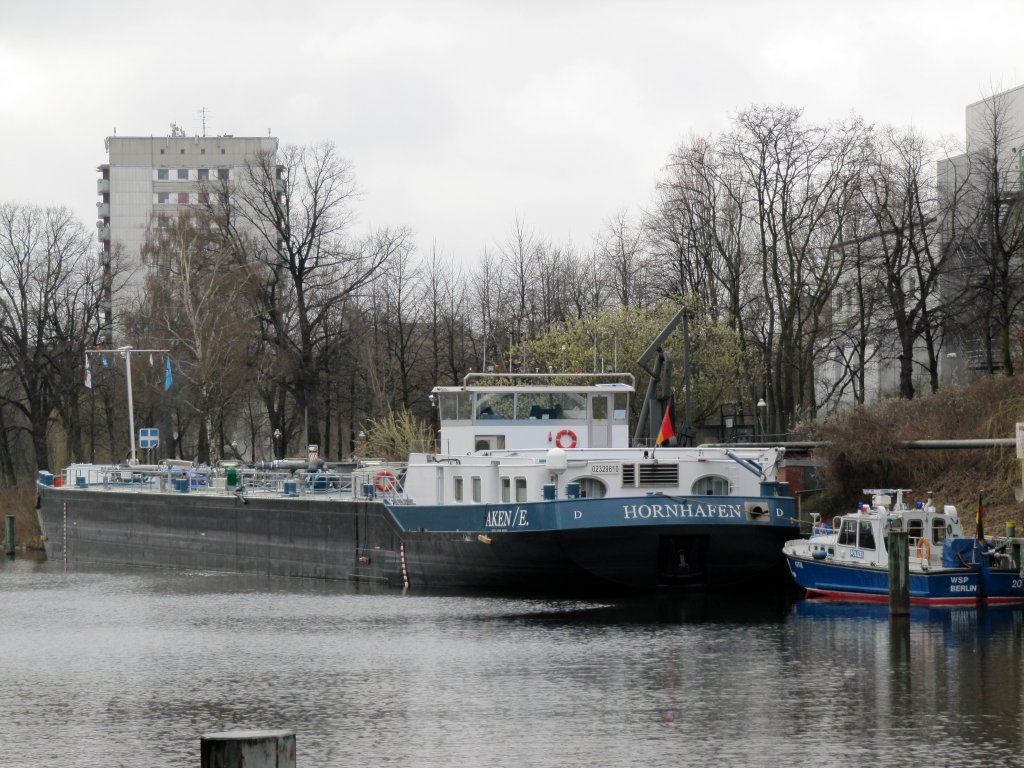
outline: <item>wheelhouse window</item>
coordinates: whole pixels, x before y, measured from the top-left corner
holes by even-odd
[[[908,536],[910,540],[921,539],[924,535],[924,523],[922,519],[910,519],[907,526]]]
[[[494,419],[513,419],[515,414],[514,403],[514,394],[492,393],[477,393],[476,400],[475,418],[479,420]]]
[[[460,476],[454,476],[454,488],[453,493],[455,502],[459,502],[463,501],[464,495],[464,478]]]
[[[439,401],[440,417],[442,421],[463,420],[470,420],[472,417],[472,404],[471,395],[467,393],[441,393]]]
[[[946,520],[939,518],[937,518],[932,520],[932,543],[941,545],[946,537]]]
[[[855,521],[848,519],[842,519],[840,529],[837,540],[838,544],[849,546],[856,546],[857,527]]]
[[[861,521],[859,524],[858,546],[862,549],[868,549],[872,550],[876,549],[876,545],[872,525],[870,521]]]
[[[709,475],[697,479],[692,486],[691,493],[699,495],[729,495],[730,489],[730,484],[728,479],[724,477],[715,475]]]

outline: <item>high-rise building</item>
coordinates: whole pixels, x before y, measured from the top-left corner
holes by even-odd
[[[136,137],[110,136],[104,140],[109,161],[97,168],[100,174],[97,185],[100,200],[97,204],[100,256],[104,271],[104,287],[102,331],[108,342],[112,334],[111,257],[114,251],[120,249],[128,267],[133,269],[136,276],[129,284],[139,287],[146,268],[141,255],[148,227],[154,215],[172,217],[188,206],[204,205],[208,188],[239,179],[246,164],[268,154],[276,156],[278,141],[275,137],[197,136],[189,136],[172,122],[170,133],[162,137]]]
[[[1005,368],[1000,337],[1018,338],[1012,327],[1018,325],[1016,308],[1021,300],[1022,255],[1024,243],[1024,85],[988,96],[965,107],[965,153],[938,161],[937,176],[939,191],[948,222],[944,230],[944,246],[951,251],[943,285],[946,301],[955,310],[948,313],[943,333],[947,350],[940,362],[941,383],[960,382],[972,371],[993,372]],[[1019,342],[1015,342],[1012,353],[1019,354]]]

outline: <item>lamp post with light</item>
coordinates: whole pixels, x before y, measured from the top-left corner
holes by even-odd
[[[763,397],[758,400],[756,405],[757,413],[757,417],[760,434],[759,442],[764,442],[765,436],[765,423],[764,418],[767,408],[767,404]]]

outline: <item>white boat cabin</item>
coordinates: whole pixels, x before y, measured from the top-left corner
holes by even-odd
[[[819,521],[810,540],[789,543],[807,548],[813,557],[847,563],[882,567],[888,564],[885,537],[890,528],[899,526],[908,532],[910,565],[913,570],[927,570],[942,563],[944,541],[950,537],[964,535],[956,508],[952,505],[945,505],[940,513],[929,498],[909,508],[902,499],[908,489],[880,489],[863,491],[872,497],[871,505],[863,504],[854,512],[835,517],[831,525]]]
[[[543,381],[544,376],[530,376],[527,381],[535,380],[541,383],[503,384],[470,384],[475,374],[469,374],[461,386],[437,386],[432,392],[438,408],[440,423],[440,452],[449,455],[469,454],[476,451],[534,449],[546,447],[573,448],[627,448],[629,444],[629,397],[634,391],[631,375],[626,381],[589,384],[551,384]],[[552,379],[559,382],[571,379],[573,375],[559,375]],[[587,375],[592,381],[596,375]]]
[[[435,454],[410,454],[401,503],[457,505],[464,504],[533,502],[557,498],[590,498],[664,495],[724,496],[761,494],[761,483],[775,481],[784,449],[769,447],[754,449],[630,446],[629,397],[635,391],[631,375],[614,374],[615,381],[603,382],[588,373],[573,384],[574,375],[505,375],[503,383],[472,383],[478,375],[470,374],[461,386],[438,386],[432,392],[440,417],[439,451]]]

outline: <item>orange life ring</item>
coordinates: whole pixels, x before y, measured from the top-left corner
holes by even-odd
[[[930,544],[927,539],[921,538],[917,546],[917,555],[920,560],[925,561],[930,560]]]
[[[388,470],[381,470],[376,474],[374,483],[375,483],[376,488],[382,492],[388,492],[394,489],[397,484],[397,480],[394,474]]]
[[[557,447],[565,449],[571,449],[576,447],[577,443],[577,436],[571,429],[563,429],[558,432],[555,438],[555,443]],[[563,445],[562,440],[563,437],[568,437],[569,441],[569,445]]]

